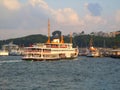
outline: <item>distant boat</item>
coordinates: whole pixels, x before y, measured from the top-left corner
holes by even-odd
[[[6,44],[2,46],[2,49],[6,50],[7,51],[8,51],[10,56],[15,56],[22,55],[23,50],[24,49],[15,44],[13,44],[13,42],[8,43],[10,44]]]
[[[90,48],[89,46],[87,57],[100,57],[100,53],[98,49],[94,47],[93,46],[93,41],[91,37],[90,44]]]
[[[10,56],[21,56],[23,52],[22,50],[11,50],[9,53]]]
[[[89,51],[87,55],[87,57],[100,57],[100,54],[98,49],[93,47],[91,47],[90,46]]]
[[[48,21],[48,39],[47,43],[38,43],[33,45],[29,47],[25,47],[24,52],[22,59],[25,60],[32,60],[36,61],[47,60],[54,60],[65,59],[69,59],[76,58],[78,55],[78,48],[73,48],[72,45],[73,45],[72,42],[70,43],[64,43],[63,36],[61,36],[61,40],[58,38],[54,38],[51,42],[50,39],[50,34],[49,36],[50,32],[50,24]],[[70,39],[71,42],[72,40]]]
[[[86,48],[80,48],[79,52],[79,56],[86,56],[89,52],[90,51]]]
[[[0,56],[8,56],[9,54],[9,52],[4,50],[0,50]]]
[[[115,50],[111,50],[111,55],[109,55],[113,58],[120,58],[120,49],[113,49]]]

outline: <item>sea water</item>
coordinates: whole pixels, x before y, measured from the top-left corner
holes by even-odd
[[[20,56],[0,56],[0,90],[120,90],[120,59],[115,59],[107,57],[97,58],[93,58],[83,57],[81,56],[75,59],[71,60],[50,61],[23,61]]]

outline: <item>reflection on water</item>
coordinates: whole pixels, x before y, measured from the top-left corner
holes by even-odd
[[[51,61],[38,61],[34,62],[30,61],[23,61],[20,56],[9,56],[5,57],[0,57],[0,90],[120,90],[120,61],[119,59],[107,58],[93,58],[83,57],[79,57],[73,60],[69,60]]]

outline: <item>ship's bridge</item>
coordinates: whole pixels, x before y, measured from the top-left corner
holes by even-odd
[[[60,43],[60,40],[58,39],[53,39],[52,43]]]

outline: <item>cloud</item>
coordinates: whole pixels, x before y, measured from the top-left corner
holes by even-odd
[[[93,16],[89,14],[87,14],[84,19],[85,19],[85,21],[90,23],[93,24],[106,24],[108,22],[106,20],[99,16]]]
[[[84,32],[85,30],[85,33],[89,33],[94,32],[103,31],[104,30],[107,23],[107,20],[106,20],[100,16],[93,16],[90,14],[86,14],[84,18],[83,18],[85,23],[83,29]],[[108,30],[107,28],[106,30]]]
[[[27,30],[32,29],[36,29],[40,28],[40,24],[41,24],[41,28],[45,25],[42,25],[46,22],[40,22],[43,21],[46,17],[45,13],[43,12],[41,8],[35,7],[34,8],[29,5],[27,1],[27,4],[22,5],[22,3],[18,3],[23,6],[20,7],[20,9],[16,8],[18,9],[9,8],[11,9],[6,8],[6,7],[3,2],[2,0],[2,3],[0,5],[0,14],[1,12],[0,17],[0,29],[10,29],[8,30],[17,29],[15,30],[19,29],[23,29]],[[18,1],[16,0],[8,0],[8,3],[10,1]],[[3,0],[6,2],[7,0]],[[11,3],[9,6],[12,5]]]
[[[48,4],[43,0],[29,0],[29,3],[34,7],[38,5],[39,6],[45,9],[48,9]]]
[[[88,11],[89,9],[89,12],[87,12],[83,19],[85,20],[83,20],[85,23],[85,28],[87,31],[87,33],[89,29],[89,33],[92,32],[96,31],[100,31],[104,30],[105,26],[108,22],[105,17],[104,19],[101,15],[101,13],[102,9],[100,5],[96,3],[92,4],[94,3],[85,3],[84,6]]]
[[[85,31],[85,33],[89,33],[95,31],[106,30],[111,31],[113,30],[112,25],[114,25],[114,27],[120,27],[120,10],[117,12],[115,17],[117,22],[115,24],[115,20],[114,17],[110,16],[106,18],[101,17],[101,13],[102,9],[100,5],[96,3],[85,3],[84,6],[85,6],[87,10],[87,12],[82,13],[85,15],[81,17],[73,8],[69,7],[63,8],[59,8],[55,9],[49,6],[45,1],[46,0],[26,0],[28,1],[24,3],[19,0],[0,0],[0,37],[5,38],[16,37],[31,34],[39,33],[44,34],[48,34],[46,33],[47,29],[47,20],[49,17],[52,24],[51,25],[51,32],[55,30],[61,30],[64,34],[68,34],[70,32],[78,32]],[[110,27],[111,25],[111,29]],[[9,2],[6,2],[7,1]],[[89,13],[88,11],[89,10]],[[119,26],[116,26],[117,25]],[[7,32],[9,33],[6,33]]]
[[[67,24],[75,25],[75,24],[79,25],[77,24],[83,24],[83,21],[81,20],[80,19],[76,12],[71,8],[67,8],[54,10],[53,8],[49,7],[47,3],[43,0],[30,0],[30,4],[34,7],[38,6],[42,8],[48,13],[53,17],[51,18],[53,18],[59,23],[64,23],[64,25]]]
[[[101,8],[100,4],[96,3],[85,3],[85,5],[84,5],[90,12],[93,16],[100,16],[101,15],[102,7]]]
[[[55,11],[52,13],[53,15],[59,23],[61,23],[66,24],[64,23],[71,25],[78,25],[83,24],[83,23],[82,19],[81,21],[78,15],[73,9],[69,8],[65,8],[63,9],[59,9]]]
[[[115,18],[117,22],[120,22],[120,11],[119,9],[116,13],[116,14]]]
[[[20,9],[21,5],[19,1],[17,0],[3,0],[2,2],[5,7],[10,10],[16,10]]]

